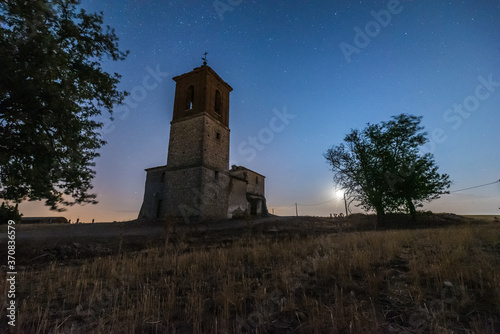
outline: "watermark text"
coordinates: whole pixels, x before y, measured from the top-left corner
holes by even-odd
[[[16,318],[16,274],[17,276],[16,267],[16,238],[15,221],[9,219],[8,224],[8,230],[7,234],[8,239],[7,248],[7,269],[8,267],[7,276],[8,287],[7,290],[7,312],[8,324],[11,326],[15,326]]]

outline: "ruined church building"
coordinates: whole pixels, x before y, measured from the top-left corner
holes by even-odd
[[[181,218],[188,222],[209,221],[242,217],[246,215],[267,215],[265,195],[265,176],[241,166],[234,166],[229,170],[230,131],[229,126],[229,96],[232,88],[218,76],[216,72],[205,63],[189,72],[173,78],[176,83],[174,106],[170,132],[167,161],[167,165],[145,169],[147,173],[143,203],[138,218]]]

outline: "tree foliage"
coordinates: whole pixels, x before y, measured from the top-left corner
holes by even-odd
[[[405,211],[413,215],[416,213],[416,207],[421,206],[424,201],[430,201],[439,197],[450,185],[449,175],[445,174],[439,174],[432,153],[421,154],[418,149],[429,140],[420,124],[422,117],[402,114],[397,116],[393,116],[391,120],[377,124],[368,124],[364,130],[353,130],[345,137],[344,142],[327,150],[324,155],[334,174],[334,182],[343,189],[349,197],[359,202],[360,206],[367,210],[375,210],[381,222],[386,212],[394,212]]]
[[[99,155],[96,151],[105,143],[97,132],[102,125],[94,119],[104,111],[111,113],[113,106],[121,103],[126,93],[117,89],[120,77],[117,73],[109,74],[102,69],[101,64],[104,59],[116,61],[125,59],[127,53],[119,50],[117,36],[112,28],[103,26],[103,13],[88,13],[79,7],[80,0],[0,0],[0,198],[16,202],[24,200],[44,200],[52,209],[62,211],[61,205],[71,205],[77,203],[96,203],[95,195],[88,193],[92,188],[94,159]]]
[[[19,213],[17,202],[15,206],[10,205],[3,202],[1,206],[0,207],[0,224],[7,224],[9,220],[13,220],[17,223],[20,223],[22,216],[23,215]]]

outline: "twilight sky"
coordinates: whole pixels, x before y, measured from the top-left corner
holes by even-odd
[[[175,83],[171,78],[201,65],[203,52],[208,51],[208,64],[234,89],[230,96],[231,164],[243,165],[266,176],[266,192],[268,209],[279,215],[294,215],[297,201],[300,215],[324,215],[343,212],[343,202],[335,195],[331,172],[322,154],[333,145],[338,145],[350,130],[390,119],[392,115],[407,113],[423,116],[423,124],[431,139],[425,150],[433,153],[440,172],[449,174],[453,182],[451,191],[497,181],[500,177],[499,125],[500,118],[500,1],[493,0],[442,1],[438,0],[364,1],[330,0],[294,1],[191,0],[175,1],[157,0],[83,0],[82,7],[91,12],[103,11],[105,23],[115,28],[122,50],[130,50],[129,58],[119,63],[106,62],[103,69],[123,75],[120,88],[131,92],[124,106],[115,108],[115,121],[106,123],[104,138],[108,143],[97,160],[94,188],[99,205],[73,206],[61,214],[72,220],[120,221],[136,218],[142,202],[146,174],[144,169],[165,164],[172,114]],[[423,207],[436,212],[453,212],[459,214],[498,214],[500,205],[500,182],[492,185],[446,195]],[[25,216],[61,215],[48,210],[40,203],[27,203],[19,206]]]

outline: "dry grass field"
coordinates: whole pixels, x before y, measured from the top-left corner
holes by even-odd
[[[492,222],[490,221],[496,221],[500,222],[500,214],[498,215],[464,215],[463,217],[475,220],[480,220]]]
[[[124,233],[112,240],[88,236],[67,240],[57,239],[42,245],[34,241],[24,243],[17,274],[18,313],[17,326],[9,329],[11,333],[333,333],[500,333],[500,223],[466,219],[453,215],[429,216],[416,223],[402,222],[403,216],[394,217],[387,227],[374,229],[373,216],[355,215],[344,219],[301,217],[284,220],[268,220],[264,225],[251,222],[239,229],[216,231],[177,227],[167,222],[156,237],[127,238]],[[2,315],[6,312],[7,281],[3,275],[0,281]],[[4,315],[0,321],[0,333],[9,331]]]

